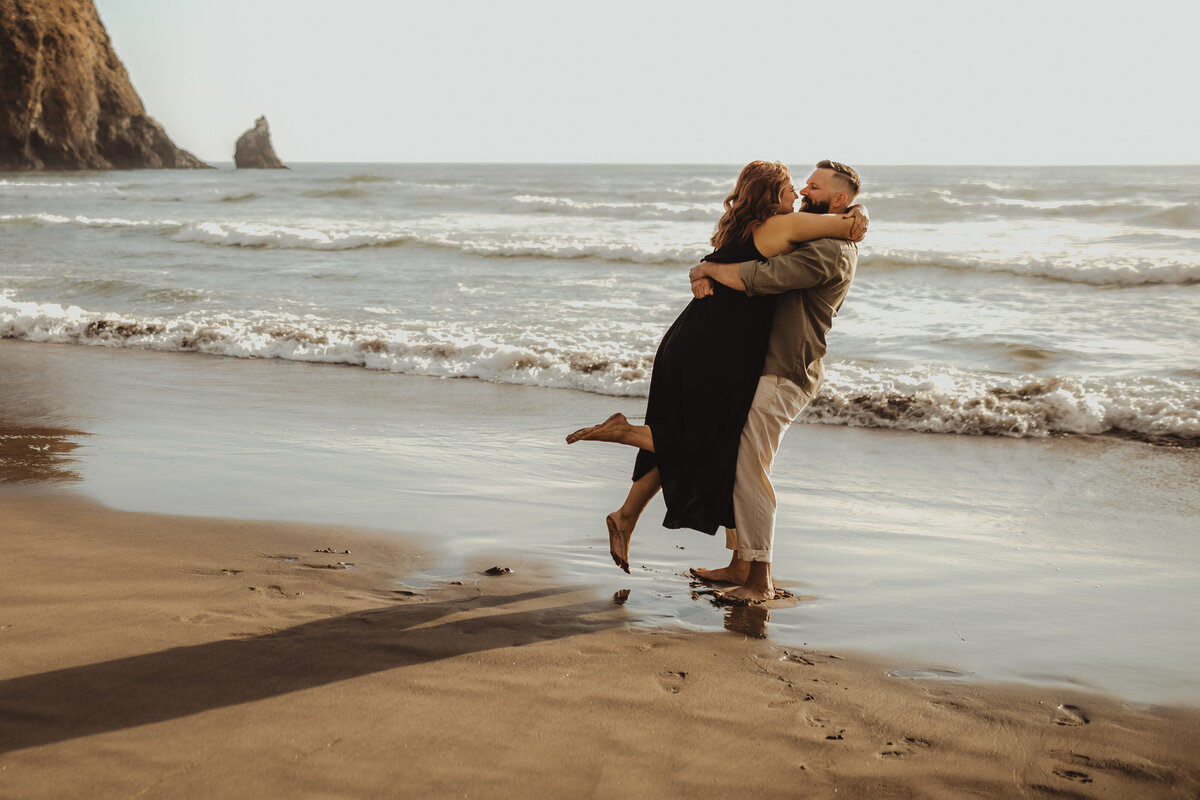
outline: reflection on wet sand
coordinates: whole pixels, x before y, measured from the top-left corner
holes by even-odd
[[[0,483],[21,483],[51,481],[78,481],[82,478],[70,465],[76,462],[70,455],[80,444],[76,439],[90,434],[76,430],[35,426],[14,426],[0,421]]]
[[[752,638],[761,639],[767,638],[767,624],[770,618],[770,610],[762,605],[743,605],[728,608],[724,620],[725,629],[745,635]]]

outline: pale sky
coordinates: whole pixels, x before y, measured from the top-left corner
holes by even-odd
[[[826,156],[854,164],[1045,164],[1200,163],[1200,104],[1195,101],[1200,5],[1196,0],[913,0],[846,0],[840,3],[710,0],[490,0],[96,0],[99,11],[148,111],[178,144],[208,161],[231,162],[235,139],[262,113],[268,117],[276,150],[284,162],[326,161],[593,162],[740,163],[756,158],[803,164]]]

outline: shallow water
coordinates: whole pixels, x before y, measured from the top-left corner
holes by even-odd
[[[480,558],[519,570],[546,567],[561,580],[617,594],[636,623],[733,630],[790,644],[883,654],[897,670],[948,670],[974,678],[1081,686],[1116,693],[1138,702],[1200,702],[1200,640],[1193,625],[1200,608],[1200,544],[1194,534],[1200,507],[1200,452],[1101,438],[1019,439],[919,434],[815,425],[797,425],[787,436],[776,472],[781,506],[775,572],[799,602],[767,612],[716,608],[684,575],[689,566],[715,566],[727,558],[721,538],[660,529],[661,503],[653,503],[634,539],[632,576],[618,572],[608,557],[602,517],[617,505],[627,485],[633,454],[618,446],[562,444],[564,433],[618,410],[638,414],[642,401],[466,380],[420,378],[334,366],[0,342],[0,424],[7,432],[56,427],[71,448],[0,455],[10,477],[21,463],[72,477],[79,490],[117,508],[181,514],[325,522],[416,536],[439,555],[426,572],[402,578],[406,584],[457,578]]]

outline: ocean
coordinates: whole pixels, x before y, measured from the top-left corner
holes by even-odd
[[[300,164],[287,171],[198,170],[0,175],[0,338],[342,364],[373,370],[538,386],[616,396],[645,397],[657,341],[690,297],[685,273],[708,249],[707,241],[739,166],[459,164]],[[804,421],[947,434],[1040,437],[1063,434],[1111,434],[1185,446],[1200,442],[1200,290],[1200,167],[878,167],[861,169],[872,226],[861,252],[858,277],[829,340],[828,379]],[[799,182],[809,167],[793,165]]]

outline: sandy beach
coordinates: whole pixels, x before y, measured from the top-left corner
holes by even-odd
[[[709,796],[746,790],[805,797],[1195,797],[1200,790],[1200,727],[1193,663],[1196,555],[1187,538],[1196,490],[1193,455],[1113,439],[1030,442],[806,427],[791,436],[808,450],[783,456],[792,470],[815,449],[834,466],[819,479],[782,485],[782,503],[809,510],[781,526],[781,576],[798,601],[769,611],[720,609],[682,572],[725,555],[708,537],[658,530],[654,507],[635,543],[634,576],[615,572],[594,522],[623,489],[628,459],[612,448],[578,452],[561,444],[560,431],[614,407],[613,397],[375,374],[345,368],[0,342],[5,388],[0,454],[0,516],[7,555],[0,569],[0,797],[316,797]]]
[[[744,791],[824,797],[1194,797],[1200,783],[1195,754],[1200,718],[1195,712],[1139,707],[1076,692],[891,678],[879,662],[726,634],[649,630],[628,626],[620,600],[559,582],[546,570],[489,577],[482,561],[453,580],[415,593],[395,583],[429,555],[400,542],[333,528],[195,519],[116,512],[56,491],[0,494],[8,551],[0,590],[4,657],[0,694],[0,783],[5,797],[442,797],[593,796],[680,797]]]

